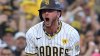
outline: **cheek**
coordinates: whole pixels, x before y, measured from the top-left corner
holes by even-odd
[[[57,14],[53,14],[49,17],[52,18],[54,20],[58,18],[58,15]]]
[[[17,40],[16,42],[17,46],[19,44],[20,45],[21,43],[21,45],[25,44],[25,41],[23,40]]]
[[[42,17],[44,18],[45,17],[59,17],[59,13],[55,12],[51,13],[46,13],[48,14],[42,13]]]

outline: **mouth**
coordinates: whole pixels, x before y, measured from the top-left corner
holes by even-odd
[[[45,21],[49,21],[49,18],[45,18]]]
[[[51,22],[50,18],[45,18],[44,21],[45,26],[50,27],[51,26]]]

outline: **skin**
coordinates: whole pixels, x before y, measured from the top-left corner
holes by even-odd
[[[56,32],[58,27],[60,26],[58,24],[59,20],[60,12],[59,12],[56,10],[50,10],[52,11],[48,10],[42,10],[42,15],[44,22],[44,28],[47,32],[48,33],[52,33]]]
[[[26,39],[23,37],[19,37],[18,40],[17,38],[15,43],[17,48],[17,51],[20,51],[24,49],[26,45]]]
[[[10,49],[3,49],[1,53],[2,55],[3,56],[13,56],[13,55]]]

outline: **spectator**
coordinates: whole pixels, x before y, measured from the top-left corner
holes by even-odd
[[[84,43],[81,47],[81,51],[80,55],[89,56],[91,56],[94,51],[96,47],[95,43],[94,42],[94,33],[91,31],[87,31],[85,35],[84,42]]]
[[[7,47],[9,47],[13,52],[15,49],[15,45],[13,37],[14,37],[13,30],[9,28],[7,28],[6,27],[5,32],[2,38],[3,40],[7,45]]]
[[[99,30],[95,32],[95,42],[99,51],[100,54],[100,30]]]
[[[14,52],[15,56],[20,56],[22,51],[23,51],[26,45],[26,42],[25,33],[21,32],[17,32],[15,35],[14,39],[15,39],[16,50]]]
[[[13,52],[7,47],[6,47],[4,48],[3,48],[1,52],[1,56],[14,56]]]

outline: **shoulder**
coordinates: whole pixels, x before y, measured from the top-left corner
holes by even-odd
[[[26,37],[27,35],[30,36],[33,35],[31,36],[36,35],[36,32],[42,29],[43,23],[44,22],[41,22],[33,26],[26,32]]]
[[[67,31],[65,32],[71,35],[79,35],[78,31],[73,27],[70,25],[66,23],[62,22],[62,27],[64,31]]]
[[[80,37],[78,32],[75,28],[70,25],[66,23],[62,22],[62,26],[64,33],[65,33],[69,36],[69,40],[70,40],[72,44],[73,42],[72,46],[74,43],[78,43],[80,41]]]
[[[41,22],[31,27],[27,32],[36,31],[37,29],[42,27],[43,26],[43,22]]]
[[[34,29],[32,30],[37,29],[43,26],[43,22],[41,22],[31,27],[30,29]]]
[[[62,28],[66,30],[67,31],[74,31],[72,30],[76,31],[76,29],[70,25],[64,22],[62,22]]]

